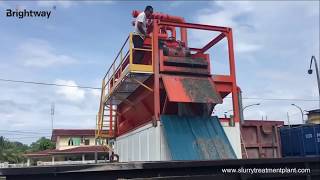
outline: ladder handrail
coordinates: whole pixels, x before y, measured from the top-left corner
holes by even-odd
[[[113,62],[110,66],[108,70],[103,79],[105,79],[107,75],[110,71],[112,67],[115,63],[117,59],[121,53],[123,49],[127,43],[130,37],[130,35],[128,35],[128,36],[125,41],[125,42],[121,48]]]

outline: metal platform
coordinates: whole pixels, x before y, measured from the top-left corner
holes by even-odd
[[[152,54],[152,47],[148,46],[143,48],[134,48],[133,46],[132,33],[130,33],[117,55],[113,62],[110,66],[102,81],[102,85],[100,102],[99,109],[96,121],[96,132],[95,134],[96,138],[113,138],[115,134],[115,126],[118,112],[117,111],[117,106],[122,103],[127,103],[132,104],[127,98],[140,86],[142,86],[152,91],[153,90],[143,83],[153,74],[153,60],[152,55],[149,62],[142,62],[139,64],[133,63],[134,53],[137,51],[142,51],[146,54],[143,55]]]
[[[118,105],[127,99],[129,95],[131,95],[139,86],[143,85],[144,81],[148,79],[153,73],[145,72],[137,72],[129,71],[125,70],[122,77],[120,77],[118,81],[117,83],[116,81],[114,86],[110,91],[113,93],[109,93],[107,97],[106,98],[105,104],[107,104],[107,105],[111,103],[114,105]]]
[[[0,169],[0,176],[5,176],[7,180],[15,179],[16,180],[41,180],[39,179],[53,180],[60,179],[58,180],[75,179],[80,180],[93,179],[97,180],[108,179],[187,179],[204,179],[227,180],[241,180],[272,179],[283,180],[287,179],[294,180],[315,180],[320,178],[320,156],[316,157],[292,158],[260,159],[249,159],[227,160],[203,161],[173,161],[151,162],[140,162],[118,163],[83,165],[52,166],[42,167],[14,168]],[[311,172],[309,173],[264,173],[223,173],[222,171],[227,168],[232,168],[236,169],[247,168],[310,168]]]

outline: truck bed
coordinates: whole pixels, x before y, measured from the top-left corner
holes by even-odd
[[[190,179],[213,179],[218,180],[222,179],[226,180],[261,179],[276,179],[280,180],[285,179],[305,179],[307,180],[320,179],[320,156],[314,157],[275,158],[271,159],[241,159],[198,161],[169,161],[147,162],[112,163],[99,164],[83,165],[50,166],[42,167],[12,168],[0,169],[0,176],[5,176],[7,180],[15,179],[32,180],[42,179],[51,180],[57,179],[61,180],[68,179],[72,179],[83,180],[88,179],[92,180],[109,179]],[[238,170],[249,168],[258,168],[262,169],[267,168],[310,168],[311,172],[307,173],[252,173],[223,173],[222,171],[231,168]]]

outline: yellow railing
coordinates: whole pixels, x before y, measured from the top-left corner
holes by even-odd
[[[153,73],[153,58],[152,51],[153,53],[152,40],[151,36],[151,49],[139,48],[134,48],[133,41],[133,34],[131,33],[126,39],[124,43],[113,62],[110,66],[102,81],[102,88],[101,93],[100,104],[97,121],[97,130],[96,132],[97,136],[101,135],[102,126],[103,126],[104,107],[106,102],[111,95],[115,88],[122,79],[130,72],[135,73]],[[146,65],[144,64],[133,64],[134,51],[140,51],[151,52],[151,64]]]

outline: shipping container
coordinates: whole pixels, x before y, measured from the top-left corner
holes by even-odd
[[[243,158],[277,158],[281,157],[280,141],[278,127],[283,125],[285,123],[282,121],[272,121],[252,120],[245,120],[241,125],[242,155]]]
[[[320,124],[304,124],[306,125],[294,126],[296,127],[289,126],[285,126],[281,128],[280,127],[280,132],[282,148],[282,156],[284,157],[295,156],[315,156],[320,155]]]

